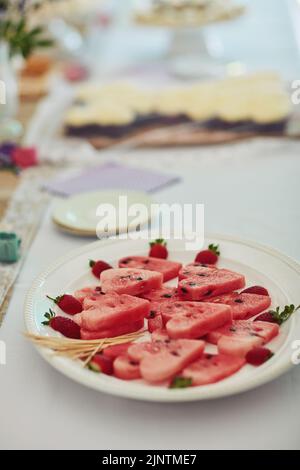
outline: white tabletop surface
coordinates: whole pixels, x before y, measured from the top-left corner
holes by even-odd
[[[225,399],[183,404],[163,404],[147,403],[112,397],[86,388],[71,381],[49,366],[22,336],[24,297],[34,278],[58,257],[87,242],[58,232],[51,223],[48,212],[45,216],[18,281],[3,325],[0,330],[0,339],[7,342],[7,366],[0,366],[0,448],[137,449],[206,449],[299,448],[300,440],[299,398],[300,394],[300,367],[296,367],[284,376],[256,390]],[[122,158],[132,164],[169,169],[182,175],[182,182],[155,194],[157,200],[163,202],[204,202],[206,230],[235,235],[258,241],[279,249],[296,258],[300,259],[299,232],[300,226],[298,201],[300,165],[298,142],[270,140],[252,142],[229,146],[199,149],[194,151],[167,151],[132,153]]]

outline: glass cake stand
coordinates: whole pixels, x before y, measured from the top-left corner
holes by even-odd
[[[165,28],[169,29],[171,36],[171,43],[166,57],[169,71],[174,75],[181,78],[198,78],[202,79],[219,78],[229,75],[237,75],[243,73],[245,68],[241,63],[233,61],[223,56],[223,47],[221,41],[216,32],[206,26],[222,22],[227,22],[235,19],[243,14],[245,10],[244,6],[233,3],[228,5],[227,10],[218,12],[213,16],[204,17],[198,23],[190,16],[180,18],[179,15],[172,25],[168,16],[158,15],[151,17],[151,7],[148,1],[148,10],[137,10],[135,17],[135,22],[141,26],[145,26]]]

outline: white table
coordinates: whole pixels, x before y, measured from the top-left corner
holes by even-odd
[[[7,342],[7,366],[0,366],[0,444],[1,448],[135,449],[229,449],[254,448],[287,449],[300,447],[300,420],[299,407],[300,385],[300,368],[296,367],[284,376],[256,390],[229,398],[212,401],[184,404],[161,404],[137,402],[97,393],[71,381],[50,367],[22,336],[24,297],[35,276],[55,259],[87,241],[56,232],[47,212],[20,276],[3,325],[0,330],[0,339]],[[123,160],[139,165],[171,169],[184,177],[181,183],[165,189],[154,196],[160,202],[204,202],[206,211],[206,230],[241,236],[267,244],[299,259],[300,255],[299,237],[300,223],[298,199],[300,166],[298,142],[270,140],[265,144],[259,141],[223,147],[200,149],[194,152],[170,151],[146,152],[142,155],[127,155]]]

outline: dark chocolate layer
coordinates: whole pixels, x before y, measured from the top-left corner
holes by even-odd
[[[139,115],[132,123],[125,125],[114,125],[104,126],[96,124],[91,124],[80,126],[66,126],[65,131],[66,135],[85,138],[105,137],[115,139],[129,136],[135,132],[163,127],[187,123],[199,124],[199,127],[209,130],[214,131],[220,130],[224,131],[247,132],[262,134],[283,134],[287,124],[287,118],[276,122],[261,124],[249,120],[230,122],[217,118],[197,123],[184,115],[170,116],[166,116],[158,114],[150,114],[145,116]]]

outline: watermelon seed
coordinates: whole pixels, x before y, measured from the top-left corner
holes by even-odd
[[[156,311],[152,310],[151,312],[150,310],[149,317],[150,318],[154,318],[156,315]]]
[[[181,290],[183,293],[188,293],[188,290],[186,288],[182,287]]]
[[[232,332],[235,332],[236,330],[236,328],[234,327],[230,327],[230,329],[228,329]]]
[[[161,296],[164,298],[171,298],[172,296],[172,294],[165,294]]]
[[[129,361],[130,365],[135,366],[139,365],[137,364],[139,363],[133,360],[131,360]]]
[[[207,275],[202,273],[198,273],[197,276],[202,277],[207,277]]]
[[[234,301],[235,303],[239,303],[239,304],[243,303],[243,300],[241,299],[235,299]]]
[[[196,286],[197,284],[194,282],[190,282],[188,285],[192,287]]]
[[[143,278],[139,276],[139,277],[136,278],[137,281],[142,281],[143,279]]]
[[[208,290],[205,294],[205,296],[208,296],[212,294],[213,292],[213,290]]]

